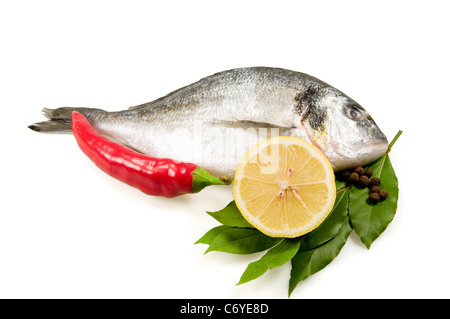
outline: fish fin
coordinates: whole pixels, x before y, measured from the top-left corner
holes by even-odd
[[[143,108],[144,108],[150,105],[150,103],[143,103],[145,104],[141,104],[136,106],[132,106],[127,109],[129,110],[137,110]]]
[[[100,134],[103,136],[107,138],[113,142],[121,145],[137,153],[139,153],[145,155],[145,153],[138,149],[125,142],[121,140],[116,138],[116,137],[106,134]]]
[[[310,111],[310,107],[309,105],[305,107],[300,115],[300,122],[303,123],[303,121],[307,118],[308,114]]]
[[[291,129],[294,127],[282,126],[265,122],[260,122],[248,120],[215,120],[217,121],[213,121],[213,124],[227,127],[236,128],[241,128],[245,129],[252,128],[276,128],[284,131],[287,130]]]
[[[59,108],[53,109],[44,108],[42,111],[45,117],[46,117],[50,120],[32,124],[27,127],[32,130],[43,133],[71,133],[72,129],[71,121],[71,117],[72,111],[76,111],[81,113],[85,116],[94,112],[103,111],[98,109],[88,108],[66,107]]]
[[[32,130],[37,132],[48,133],[71,133],[72,129],[72,127],[71,122],[61,121],[42,121],[44,122],[40,122],[32,124],[27,127],[31,129]]]

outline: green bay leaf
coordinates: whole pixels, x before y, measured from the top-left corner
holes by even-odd
[[[198,240],[194,243],[196,244],[200,243],[207,244],[209,245],[218,235],[225,231],[232,229],[232,227],[221,225],[222,226],[218,226],[211,229],[204,235]]]
[[[346,185],[347,187],[346,182],[338,180],[339,179],[335,179],[335,184],[337,192],[338,191],[341,189],[346,187]]]
[[[232,201],[223,209],[216,212],[206,212],[211,216],[224,225],[229,226],[254,228],[242,215],[235,203],[235,201]]]
[[[292,264],[291,275],[289,283],[289,296],[298,284],[300,282],[327,266],[340,252],[352,230],[350,225],[348,216],[347,215],[343,225],[335,237],[322,245],[310,250],[304,251],[300,251],[292,258],[291,263]]]
[[[381,182],[380,188],[384,190],[388,191],[389,195],[387,199],[375,205],[370,203],[368,199],[369,193],[369,189],[362,189],[354,187],[350,188],[349,203],[349,214],[352,226],[368,250],[372,244],[388,226],[394,218],[397,208],[397,204],[399,191],[398,186],[398,181],[388,155],[386,154],[368,166],[373,172],[372,177],[376,177],[380,178]]]
[[[299,251],[304,251],[313,249],[334,238],[344,224],[347,217],[348,211],[348,189],[343,189],[337,194],[334,206],[332,210],[326,219],[315,229],[304,237]]]
[[[297,252],[300,246],[301,237],[291,239],[287,238],[283,239],[279,244],[272,248],[260,259],[256,261],[249,264],[240,279],[238,285],[248,282],[257,278],[264,274],[268,270],[282,265],[289,261]]]
[[[282,239],[268,236],[260,232],[259,230],[251,228],[241,228],[231,227],[231,229],[225,231],[216,236],[205,253],[212,251],[218,251],[239,254],[249,254],[266,250],[278,243]]]

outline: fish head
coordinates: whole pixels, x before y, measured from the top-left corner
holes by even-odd
[[[335,88],[329,87],[316,89],[307,94],[301,117],[302,125],[311,143],[315,145],[325,154],[332,164],[335,171],[367,164],[382,156],[387,151],[388,143],[386,137],[366,110],[356,102]]]

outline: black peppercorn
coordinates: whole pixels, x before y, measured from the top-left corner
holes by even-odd
[[[363,175],[365,171],[363,167],[359,166],[355,168],[354,171],[356,173],[359,175]]]
[[[343,181],[348,181],[348,179],[351,173],[350,170],[344,170],[342,171],[341,171],[336,174],[338,176],[336,176],[338,180]]]
[[[360,178],[359,174],[358,174],[354,172],[352,173],[351,173],[348,180],[350,183],[354,183],[358,182]]]
[[[379,193],[380,191],[380,190],[379,186],[372,186],[370,189],[371,192],[374,193]]]
[[[388,192],[385,190],[380,190],[379,194],[380,198],[380,202],[381,201],[385,200],[388,196]]]
[[[369,195],[369,199],[371,203],[375,204],[379,202],[380,201],[380,197],[379,193],[372,193]]]
[[[369,177],[368,177],[364,175],[359,177],[359,183],[361,187],[365,187],[369,186],[370,181]]]
[[[373,172],[371,169],[366,169],[364,173],[364,175],[365,175],[370,178],[372,176]]]
[[[375,177],[374,177],[370,179],[370,185],[373,186],[379,186],[381,182],[379,178]]]

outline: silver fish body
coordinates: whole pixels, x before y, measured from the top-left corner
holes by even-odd
[[[199,81],[175,91],[157,100],[119,112],[108,112],[96,109],[64,108],[44,111],[51,121],[37,123],[29,127],[35,130],[44,132],[62,130],[70,128],[70,111],[75,109],[83,113],[98,131],[138,151],[152,156],[170,158],[187,162],[192,162],[219,176],[233,176],[239,161],[250,147],[270,136],[297,136],[317,146],[329,160],[336,171],[369,163],[384,154],[388,147],[387,139],[367,112],[353,100],[338,90],[323,82],[306,74],[283,69],[262,67],[255,67],[229,70],[204,78]],[[57,127],[65,122],[66,126]]]

